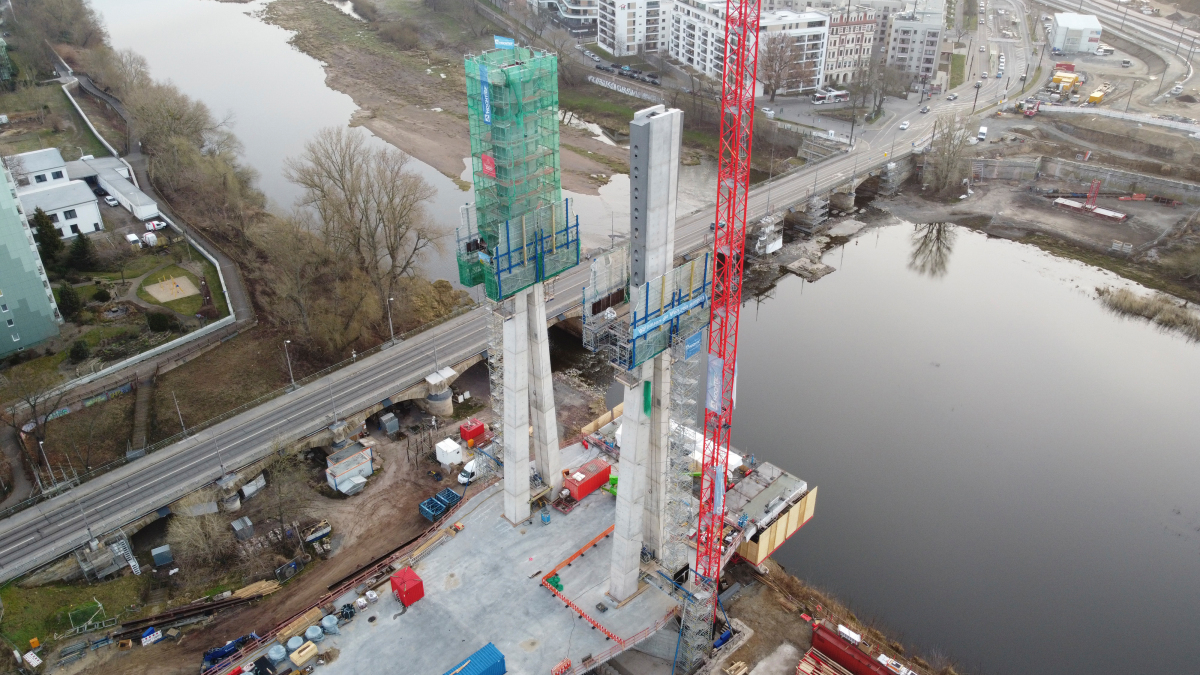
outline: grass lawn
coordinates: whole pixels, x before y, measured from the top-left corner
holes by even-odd
[[[126,280],[135,278],[150,271],[160,265],[170,262],[170,258],[151,253],[147,250],[143,250],[141,254],[131,259],[125,266],[123,275]],[[123,272],[119,271],[89,272],[92,277],[113,281],[121,281]]]
[[[965,79],[966,64],[967,58],[965,54],[953,54],[952,58],[949,82],[949,89],[953,89],[961,85]]]
[[[57,584],[24,590],[12,583],[0,590],[0,596],[5,608],[3,619],[0,623],[0,631],[14,643],[26,649],[30,639],[36,637],[44,644],[51,641],[55,631],[61,632],[71,627],[67,614],[70,609],[80,607],[95,600],[103,604],[107,618],[116,617],[127,607],[138,603],[144,577],[125,575],[111,581],[97,584]]]
[[[78,160],[80,147],[86,155],[109,156],[108,151],[88,128],[83,119],[71,104],[66,95],[58,84],[39,87],[18,87],[15,91],[0,93],[0,109],[11,115],[35,111],[47,105],[51,113],[67,120],[73,128],[55,133],[48,118],[39,124],[35,118],[13,121],[6,130],[10,133],[0,137],[0,153],[7,155],[54,147],[61,148],[65,160]]]
[[[92,283],[75,286],[75,290],[83,302],[89,302],[97,292],[100,287]],[[61,286],[54,286],[52,289],[56,303],[60,301]]]
[[[176,265],[171,265],[148,276],[137,290],[137,296],[146,302],[163,306],[186,316],[194,315],[202,305],[202,296],[198,294],[164,302],[158,302],[145,288],[166,279],[184,277],[188,279],[199,289],[201,284],[199,279],[193,274]]]
[[[52,465],[70,467],[81,473],[91,468],[99,467],[123,456],[132,433],[135,400],[133,394],[127,394],[112,400],[102,402],[53,420],[47,426],[47,434],[44,447]]]

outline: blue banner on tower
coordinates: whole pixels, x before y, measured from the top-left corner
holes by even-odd
[[[685,339],[685,359],[689,359],[700,352],[702,345],[702,331],[697,331],[697,332]]]
[[[480,63],[479,67],[480,75],[483,113],[483,121],[490,126],[492,122],[492,114],[490,104],[490,86],[487,74],[487,68],[484,63]]]
[[[494,36],[494,45],[496,49],[515,49],[515,42],[514,38],[499,36]]]

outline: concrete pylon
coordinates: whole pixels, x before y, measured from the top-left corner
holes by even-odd
[[[529,399],[533,430],[533,444],[535,467],[547,485],[551,486],[553,495],[562,489],[563,480],[550,359],[544,286],[543,282],[538,282],[529,291],[528,323],[529,347],[529,374],[530,388]]]
[[[619,462],[613,550],[611,566],[609,594],[620,603],[637,591],[640,572],[640,557],[642,546],[647,490],[647,474],[650,452],[651,416],[646,396],[653,397],[650,363],[646,363],[627,373],[623,373],[621,379],[625,385]]]
[[[529,454],[529,342],[528,291],[523,291],[513,296],[514,311],[512,317],[503,322],[504,371],[503,375],[504,397],[503,445],[504,471],[504,515],[514,525],[530,517]]]
[[[657,557],[661,557],[667,534],[666,512],[667,508],[666,498],[670,430],[669,410],[671,375],[671,353],[667,351],[657,356],[647,364],[651,367],[652,398],[649,437],[648,482],[648,493],[645,504],[644,525],[644,543]]]

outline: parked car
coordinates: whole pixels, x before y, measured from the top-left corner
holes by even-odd
[[[119,205],[119,203],[114,197],[110,196],[104,196],[103,199],[104,203],[111,207],[115,207]]]
[[[593,54],[590,58],[594,61],[596,62],[600,62],[601,60],[598,56],[594,55]]]
[[[165,229],[168,227],[166,222],[158,220],[152,220],[144,223],[146,231],[157,231]]]
[[[899,130],[906,130],[908,129],[910,125],[909,121],[904,121],[898,126]]]
[[[93,193],[98,197],[104,197],[109,195],[103,188],[97,187],[93,189]]]
[[[135,234],[130,233],[125,235],[125,239],[128,243],[132,245],[136,245],[140,246],[141,242],[138,236]]]

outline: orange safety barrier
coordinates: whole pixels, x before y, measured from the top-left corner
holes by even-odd
[[[550,585],[548,580],[583,554],[616,529],[614,524],[597,536],[560,563],[542,578],[541,584],[552,592],[559,600],[563,602],[596,629],[601,631],[607,637],[620,645],[624,646],[624,642],[608,630]]]
[[[552,668],[551,675],[562,675],[568,671],[573,663],[569,659],[565,659]]]

